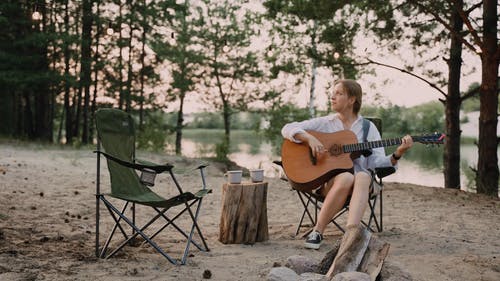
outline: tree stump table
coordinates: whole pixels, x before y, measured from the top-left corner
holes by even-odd
[[[267,190],[268,182],[253,183],[249,182],[243,182],[240,184],[224,184],[222,190],[222,209],[220,223],[219,241],[225,244],[251,244],[268,240],[267,200]]]

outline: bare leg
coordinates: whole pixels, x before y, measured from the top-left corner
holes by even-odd
[[[327,225],[331,220],[335,214],[339,212],[342,208],[348,196],[351,192],[354,179],[354,176],[350,173],[345,172],[338,175],[333,179],[333,185],[330,181],[323,193],[325,197],[322,207],[319,213],[318,220],[315,229],[321,233],[323,233]]]
[[[347,222],[347,226],[355,225],[359,225],[360,223],[368,202],[369,190],[371,180],[371,176],[365,172],[358,172],[354,177],[354,186],[350,202]]]

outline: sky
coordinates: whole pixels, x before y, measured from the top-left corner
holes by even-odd
[[[442,94],[431,87],[423,81],[409,75],[396,70],[381,66],[374,66],[376,76],[372,75],[364,75],[357,80],[361,85],[365,94],[363,98],[363,104],[374,105],[385,105],[389,104],[407,107],[413,106],[442,98]],[[327,91],[328,85],[332,83],[334,79],[329,72],[319,70],[316,83],[316,98],[315,105],[317,109],[325,110],[327,105]],[[462,78],[461,83],[461,88],[464,92],[472,82],[480,82],[481,76],[481,65],[478,57],[464,52],[464,68],[476,67],[476,71]],[[298,91],[294,90],[286,94],[289,100],[302,107],[307,107],[309,102],[310,90],[310,80],[305,80]],[[185,113],[189,113],[211,108],[199,103],[199,99],[194,96],[188,96]],[[400,65],[401,61],[397,58],[391,56],[382,58],[372,58],[376,61],[396,66]],[[447,64],[443,61],[437,65],[447,76]],[[381,98],[377,99],[375,93],[379,93]],[[441,89],[446,93],[446,88]],[[414,70],[418,73],[419,69]]]
[[[374,105],[386,105],[390,104],[409,107],[443,98],[442,94],[417,78],[393,69],[381,66],[371,66],[375,71],[376,75],[363,75],[357,79],[364,91],[363,104]],[[365,57],[378,62],[398,67],[403,67],[403,59],[407,64],[417,66],[421,59],[414,57],[411,47],[408,43],[402,42],[401,48],[395,51],[399,54],[392,54],[380,49],[378,45],[371,39],[364,36],[359,36],[355,39],[353,52],[360,62]],[[464,49],[462,72],[468,74],[461,78],[461,90],[466,91],[472,82],[480,82],[481,76],[481,63],[478,55]],[[316,81],[315,102],[315,107],[320,110],[326,110],[328,99],[327,93],[328,87],[339,77],[333,77],[329,71],[319,69]],[[292,87],[284,93],[285,99],[290,101],[302,107],[308,107],[311,83],[310,79],[305,79],[299,88]],[[187,113],[203,110],[211,110],[210,106],[199,102],[199,96],[187,95],[185,111]],[[426,65],[427,68],[437,69],[447,75],[447,63],[441,59],[430,65]],[[434,47],[431,52],[442,57],[448,57],[447,47],[444,43]],[[423,69],[415,68],[413,72],[432,82],[432,80],[422,74]],[[257,44],[268,44],[266,38],[259,38]],[[293,81],[282,81],[288,85],[293,85]],[[258,10],[262,12],[263,7],[259,6]],[[474,66],[476,71],[469,73]],[[446,88],[440,89],[446,93]]]
[[[372,67],[377,75],[365,74],[357,79],[363,89],[364,94],[363,99],[363,104],[376,105],[386,105],[390,104],[399,106],[410,107],[443,98],[442,94],[422,80],[394,69],[382,66],[373,65]],[[372,60],[389,65],[403,68],[403,57],[407,64],[417,66],[420,60],[413,57],[412,51],[403,47],[399,51],[400,55],[393,55],[381,50],[369,40],[361,39],[356,42],[358,49],[354,51],[362,58],[364,52]],[[461,91],[467,90],[470,84],[474,82],[480,82],[481,76],[481,62],[479,56],[467,50],[463,50],[463,60],[462,73],[465,73],[461,79]],[[325,105],[327,101],[326,88],[328,84],[333,82],[335,78],[331,76],[329,72],[319,71],[316,88],[317,96],[316,106],[320,109],[326,109]],[[293,99],[301,106],[307,106],[309,101],[310,81],[305,81],[301,92]],[[445,76],[448,74],[447,65],[444,60],[440,59],[428,67],[440,70]],[[430,78],[421,74],[424,70],[416,67],[413,73],[422,77],[430,82],[435,82]],[[446,93],[447,89],[445,87],[440,89]],[[437,54],[442,51],[436,47]],[[443,52],[442,57],[449,56]],[[475,66],[476,71],[470,73]]]

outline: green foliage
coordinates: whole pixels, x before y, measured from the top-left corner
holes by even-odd
[[[223,138],[220,142],[216,144],[215,149],[216,156],[216,160],[220,162],[224,162],[228,161],[228,157],[227,156],[229,153],[229,141],[227,138]]]
[[[326,1],[268,0],[263,3],[267,10],[267,17],[273,21],[273,28],[270,32],[273,41],[270,47],[277,48],[284,54],[281,58],[293,54],[295,63],[291,63],[290,60],[280,59],[279,55],[273,54],[270,58],[273,63],[272,72],[273,77],[277,77],[278,71],[285,71],[291,73],[305,73],[304,63],[310,64],[313,60],[321,66],[326,66],[339,76],[355,78],[361,65],[355,63],[352,52],[354,40],[361,32],[370,33],[380,39],[388,39],[397,37],[401,34],[401,30],[396,24],[394,3],[388,0],[378,1]],[[334,57],[335,52],[339,54],[339,58]],[[379,27],[380,22],[385,24]],[[303,42],[310,42],[308,45]]]
[[[136,140],[137,144],[137,148],[146,150],[159,151],[164,149],[166,140],[168,135],[172,130],[172,126],[169,126],[165,119],[167,119],[164,113],[160,111],[146,111],[146,117],[142,127],[142,131],[137,131],[137,138]],[[134,119],[138,119],[136,115]]]
[[[472,169],[476,169],[477,168],[470,167],[467,162],[468,161],[462,160],[461,163],[461,169],[466,178],[466,185],[467,191],[472,192],[476,192],[476,172]]]
[[[280,99],[277,102],[273,104],[272,108],[265,113],[264,118],[268,124],[264,130],[263,128],[264,137],[271,142],[273,146],[279,151],[281,143],[282,142],[281,129],[285,124],[295,121],[302,121],[310,118],[308,109],[304,108],[300,108],[290,103],[281,104]]]
[[[0,50],[0,103],[0,118],[2,122],[0,134],[5,135],[31,139],[40,139],[46,141],[52,141],[52,131],[53,121],[51,117],[52,98],[53,94],[51,90],[57,88],[61,78],[59,73],[50,68],[49,46],[56,44],[56,37],[45,31],[50,23],[44,25],[33,23],[31,17],[31,6],[21,1],[0,1]]]
[[[461,105],[461,109],[466,113],[476,111],[480,111],[480,103],[479,92],[478,94],[473,96],[469,98],[464,100]],[[473,89],[472,89],[473,91],[475,90]]]
[[[261,114],[254,112],[240,112],[240,113],[232,115],[231,128],[231,129],[236,130],[258,130],[260,126],[261,118]]]
[[[195,128],[212,129],[223,129],[224,125],[222,115],[220,112],[200,112],[198,113],[192,113],[192,120],[186,124],[186,128],[190,128],[191,129]],[[235,114],[231,115],[231,130],[258,130],[260,126],[262,114],[255,112],[242,112]]]
[[[435,101],[413,107],[407,111],[409,115],[407,118],[407,121],[414,120],[414,122],[409,123],[410,132],[418,133],[439,132],[444,132],[444,124],[445,118],[443,105],[439,102]]]
[[[198,43],[203,46],[201,50],[204,57],[205,71],[204,76],[204,85],[208,88],[202,98],[209,104],[213,105],[215,109],[223,111],[226,117],[235,112],[247,109],[249,103],[258,99],[259,91],[248,86],[259,82],[263,75],[262,71],[259,67],[259,59],[256,52],[250,48],[253,38],[258,34],[260,19],[259,14],[244,6],[244,1],[219,1],[203,0],[203,9],[199,9],[195,15],[202,23],[199,30],[193,35],[198,37]]]
[[[404,156],[419,164],[418,165],[422,167],[427,170],[441,171],[443,166],[443,146],[429,146],[418,144],[420,145],[415,145],[407,152],[408,154]],[[390,149],[386,149],[386,153],[392,152],[397,147],[391,147]],[[417,135],[416,133],[412,135]]]
[[[384,136],[400,136],[404,134],[409,134],[413,135],[437,132],[444,132],[444,123],[445,119],[443,106],[440,102],[436,101],[408,108],[398,106],[374,108],[366,107],[362,108],[361,115],[369,117],[377,117],[382,119],[383,132]]]
[[[217,153],[223,153],[229,145],[231,125],[231,117],[234,113],[247,110],[250,103],[259,99],[260,92],[256,86],[261,83],[264,76],[259,64],[259,57],[256,51],[251,47],[252,41],[258,34],[261,16],[246,5],[246,1],[240,0],[224,1],[205,0],[197,2],[192,15],[198,20],[198,27],[189,35],[196,39],[197,46],[196,51],[200,54],[203,65],[202,82],[204,86],[203,90],[205,94],[201,96],[202,100],[217,110],[222,113],[226,135],[227,143],[221,143]]]
[[[470,84],[468,88],[462,95],[468,95],[469,97],[462,102],[461,105],[461,110],[462,110],[466,113],[476,111],[480,111],[480,100],[479,96],[480,84],[476,82],[473,82],[475,83]],[[500,108],[500,103],[499,105],[499,110]]]
[[[480,104],[479,97],[472,97],[463,101],[461,106],[462,110],[466,113],[476,111],[480,111]]]
[[[222,128],[224,127],[223,122],[222,115],[221,117],[220,113],[214,112],[201,112],[199,113],[193,114],[195,119],[187,124],[186,123],[186,128],[196,128],[211,129]]]

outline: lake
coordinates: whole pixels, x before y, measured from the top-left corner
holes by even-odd
[[[393,182],[410,183],[428,186],[444,187],[443,168],[443,146],[428,146],[417,143],[405,155],[399,162],[398,172],[383,179],[387,182]],[[257,133],[253,131],[231,131],[231,143],[229,159],[235,162],[239,165],[249,169],[262,167],[267,177],[279,177],[283,171],[271,162],[280,159],[279,153],[270,143],[265,140]],[[197,129],[195,130],[184,130],[182,145],[183,155],[187,157],[215,157],[215,145],[222,140],[223,130],[205,130]],[[461,185],[463,190],[467,190],[467,188],[470,184],[466,175],[471,173],[467,167],[474,166],[477,162],[477,149],[475,145],[461,145]],[[390,147],[385,149],[387,154],[391,153],[396,147]],[[168,144],[167,151],[173,151],[173,146]],[[172,145],[175,141],[169,141]]]

